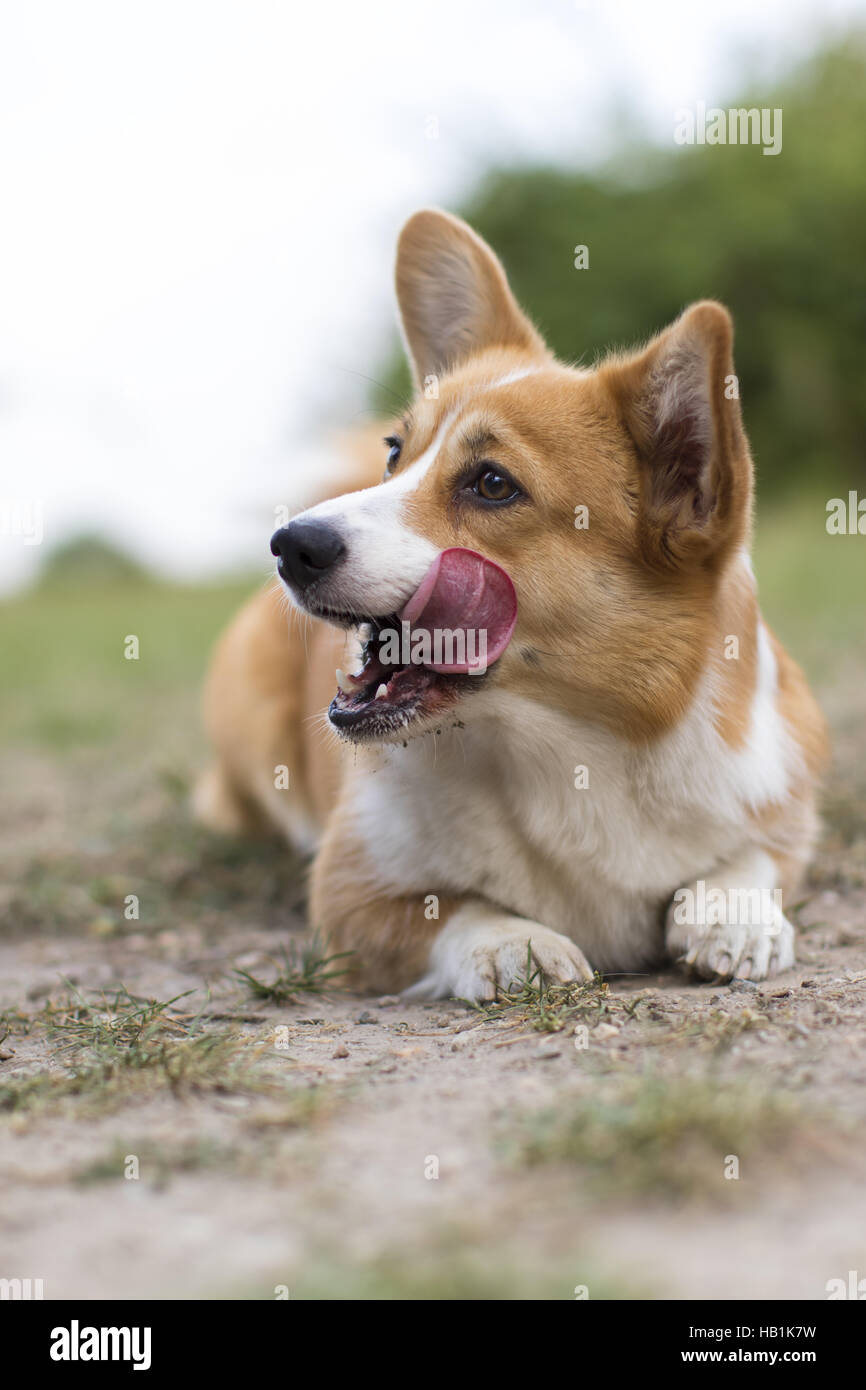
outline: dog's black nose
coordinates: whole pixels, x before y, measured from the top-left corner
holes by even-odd
[[[345,545],[338,531],[324,520],[297,520],[276,531],[271,538],[270,547],[272,554],[278,557],[278,569],[282,577],[295,588],[301,590],[326,573],[344,552]]]

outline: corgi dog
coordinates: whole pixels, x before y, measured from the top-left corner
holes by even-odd
[[[827,754],[824,721],[800,670],[761,618],[749,555],[754,471],[740,413],[729,313],[715,301],[694,304],[646,346],[587,369],[559,363],[516,302],[495,254],[465,223],[439,210],[422,210],[409,219],[398,240],[395,288],[418,394],[374,458],[365,438],[347,491],[305,509],[272,537],[280,593],[263,591],[242,611],[218,646],[206,692],[207,720],[218,758],[198,790],[199,813],[220,830],[276,826],[303,852],[312,852],[311,921],[334,951],[349,952],[358,988],[488,1000],[532,975],[548,982],[585,981],[596,972],[641,972],[668,959],[701,980],[762,979],[795,964],[794,930],[785,913],[815,843],[817,781]]]

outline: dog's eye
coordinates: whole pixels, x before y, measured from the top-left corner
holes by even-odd
[[[492,467],[487,467],[477,476],[471,490],[483,500],[494,503],[501,503],[510,501],[519,495],[519,490],[509,477]]]
[[[398,436],[387,436],[384,441],[389,448],[389,452],[387,458],[385,473],[386,478],[389,476],[400,457],[403,445],[403,441]]]

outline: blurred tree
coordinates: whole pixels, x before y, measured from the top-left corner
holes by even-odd
[[[860,31],[792,72],[775,92],[740,94],[728,106],[783,108],[783,147],[777,156],[765,156],[758,145],[677,146],[671,138],[671,150],[628,148],[600,174],[550,168],[495,169],[461,212],[502,257],[516,293],[558,354],[566,360],[590,362],[610,346],[631,346],[653,334],[696,298],[717,297],[731,308],[736,324],[736,361],[743,407],[762,488],[775,492],[810,478],[826,488],[863,485],[866,472],[866,36]],[[392,388],[408,391],[408,375],[396,352],[386,379]],[[574,270],[574,247],[589,247],[589,270]]]
[[[53,548],[46,556],[37,581],[39,587],[64,589],[95,586],[105,589],[119,585],[151,583],[153,578],[133,558],[96,535],[83,534]]]

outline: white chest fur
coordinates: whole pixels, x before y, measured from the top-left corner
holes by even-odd
[[[653,958],[661,943],[661,908],[679,886],[704,875],[747,842],[749,812],[785,795],[797,755],[776,707],[776,663],[762,627],[750,735],[742,750],[731,750],[714,728],[712,682],[709,677],[679,726],[652,745],[636,748],[613,734],[492,688],[473,697],[471,723],[409,744],[382,750],[353,784],[357,824],[390,887],[398,892],[475,894],[572,937],[597,969],[626,969]]]

